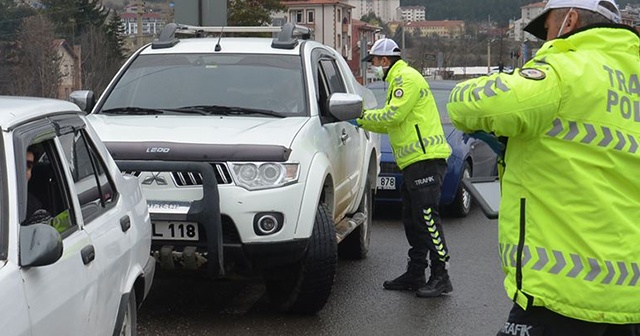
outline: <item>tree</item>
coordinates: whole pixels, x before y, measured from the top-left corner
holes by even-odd
[[[99,0],[41,0],[46,9],[45,12],[56,25],[56,31],[59,36],[68,40],[74,45],[79,37],[86,33],[90,27],[100,27],[105,24],[110,14],[110,10],[103,6]]]
[[[82,73],[82,78],[83,86],[94,91],[96,95],[100,95],[111,79],[117,72],[123,63],[123,57],[115,58],[111,57],[113,50],[109,50],[111,42],[106,32],[100,27],[90,27],[80,38]]]
[[[286,8],[279,0],[227,0],[227,7],[228,13],[227,20],[228,25],[233,26],[259,26],[271,23],[271,18],[270,14],[273,12],[282,11]]]
[[[15,57],[17,34],[18,30],[24,18],[35,15],[35,9],[25,5],[17,5],[16,1],[12,0],[0,0],[0,94],[10,94],[13,69],[15,67],[16,55]]]
[[[124,28],[121,24],[121,18],[119,14],[115,11],[113,11],[105,27],[105,31],[107,39],[109,46],[108,52],[109,52],[110,59],[113,59],[119,63],[125,59],[125,44],[124,35],[125,33]]]
[[[58,98],[58,90],[62,77],[60,68],[61,64],[61,60],[58,55],[57,46],[54,42],[54,25],[45,16],[37,15],[24,19],[19,29],[17,36],[18,40],[16,53],[17,63],[13,70],[13,77],[12,94],[54,98]]]

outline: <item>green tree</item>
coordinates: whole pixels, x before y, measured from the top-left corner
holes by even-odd
[[[16,1],[12,0],[0,0],[0,94],[11,94],[12,78],[13,69],[16,65],[19,59],[16,55],[18,35],[19,28],[25,18],[31,17],[36,14],[36,10],[27,5],[18,5]]]
[[[41,0],[45,8],[45,12],[56,25],[56,35],[69,41],[73,44],[76,44],[80,37],[88,31],[90,27],[101,27],[105,25],[110,14],[110,10],[102,5],[101,0]]]
[[[235,26],[259,26],[271,23],[270,13],[280,11],[285,9],[280,0],[227,0],[227,8],[228,12],[227,21],[228,25]]]
[[[119,63],[125,59],[125,35],[124,27],[120,24],[122,23],[121,18],[118,12],[113,11],[105,27],[105,31],[109,46],[109,58],[113,59]]]

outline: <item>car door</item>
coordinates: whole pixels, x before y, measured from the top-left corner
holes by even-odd
[[[18,246],[15,237],[18,237],[19,226],[16,220],[10,220],[10,211],[15,212],[16,205],[20,202],[11,202],[15,205],[10,206],[10,195],[15,198],[16,192],[9,193],[7,183],[7,178],[11,178],[12,169],[8,169],[11,165],[6,166],[0,166],[0,169],[7,174],[0,174],[0,299],[0,313],[0,329],[3,334],[21,336],[25,335],[30,335],[30,325],[28,307],[26,299],[18,261]],[[3,165],[7,163],[5,156],[3,133],[0,133],[0,161]]]
[[[96,257],[94,271],[98,279],[96,288],[97,292],[97,299],[100,305],[91,312],[94,330],[93,335],[106,334],[111,334],[115,322],[124,285],[130,267],[131,239],[127,233],[131,225],[129,217],[118,203],[118,194],[104,160],[98,153],[95,143],[84,128],[70,125],[83,125],[83,121],[79,118],[75,117],[70,119],[54,120],[60,129],[66,129],[73,130],[59,136],[59,143],[74,183],[75,194],[78,195],[78,199],[83,229],[92,241]]]
[[[359,160],[356,154],[362,152],[358,150],[359,140],[356,127],[350,123],[338,121],[330,115],[328,108],[328,101],[332,93],[347,92],[335,60],[328,54],[323,54],[318,61],[318,84],[320,109],[323,126],[328,131],[328,142],[324,147],[333,167],[335,192],[334,219],[339,219],[345,215],[353,197],[353,184],[357,182],[359,171],[357,164]]]
[[[23,200],[27,199],[26,193],[38,190],[42,196],[41,203],[54,219],[49,223],[55,223],[62,237],[63,247],[62,257],[56,262],[48,266],[20,268],[20,271],[32,326],[31,332],[32,336],[57,335],[85,335],[92,325],[91,312],[98,308],[96,283],[97,277],[95,269],[93,246],[90,238],[82,228],[76,215],[77,203],[73,203],[72,185],[64,165],[64,159],[55,140],[56,129],[49,122],[41,121],[16,128],[15,135],[16,162],[25,162],[27,145],[36,144],[42,152],[37,155],[36,164],[40,169],[34,170],[28,188],[26,175],[20,171],[16,174]],[[19,209],[21,214],[20,223],[27,221],[25,202],[21,202]]]

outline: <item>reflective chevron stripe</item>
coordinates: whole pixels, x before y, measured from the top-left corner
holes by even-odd
[[[401,158],[410,155],[419,151],[422,152],[422,146],[419,140],[414,142],[400,148],[397,153],[398,157]],[[446,141],[443,135],[437,135],[435,136],[431,136],[427,138],[422,138],[422,142],[425,147],[444,144]]]
[[[398,108],[394,106],[390,106],[388,110],[387,110],[382,113],[366,113],[363,117],[364,120],[380,122],[381,121],[386,121],[390,120],[396,115]]]
[[[497,90],[504,92],[510,91],[509,87],[504,83],[500,77],[496,77],[494,81],[494,79],[489,80],[485,82],[484,86],[476,86],[474,85],[473,89],[470,83],[462,87],[456,86],[452,91],[449,97],[449,102],[463,102],[468,95],[468,101],[476,100],[475,101],[481,100],[484,96],[488,98],[493,97],[497,95]],[[467,90],[472,89],[469,91]]]
[[[634,154],[638,153],[638,142],[635,136],[621,131],[604,126],[596,126],[592,124],[571,121],[565,122],[558,118],[553,121],[553,127],[545,134],[549,136],[567,141],[575,141],[583,144],[594,145],[601,147],[608,147],[613,144],[613,149]]]
[[[423,218],[428,230],[431,237],[431,240],[439,256],[439,261],[447,262],[449,258],[448,252],[446,250],[440,234],[438,230],[432,215],[433,211],[430,207],[426,209],[423,209]]]
[[[568,253],[556,250],[551,250],[540,247],[532,249],[526,245],[523,248],[522,267],[537,271],[579,280],[604,284],[602,285],[633,286],[637,286],[640,281],[640,265],[636,262],[615,261],[607,260],[598,260],[594,258],[589,258],[573,253]],[[516,267],[517,245],[507,244],[500,244],[499,251],[503,267]],[[531,250],[535,251],[534,255],[531,255]]]

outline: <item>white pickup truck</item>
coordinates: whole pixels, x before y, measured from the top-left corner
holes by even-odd
[[[215,27],[187,27],[169,23],[157,41],[138,50],[126,63],[94,105],[91,91],[73,92],[70,98],[90,113],[89,119],[124,172],[138,176],[147,199],[154,232],[152,250],[159,263],[159,272],[205,270],[216,277],[263,276],[271,302],[283,311],[307,314],[319,311],[325,304],[331,291],[338,255],[347,258],[364,258],[368,250],[372,211],[372,199],[379,167],[379,137],[348,122],[361,115],[363,108],[375,107],[375,98],[370,91],[357,83],[343,57],[332,48],[310,40],[311,32],[303,27],[285,25],[275,38],[216,37],[176,38],[176,33],[198,31],[198,35],[205,35]],[[233,32],[233,27],[225,27],[224,33]]]

